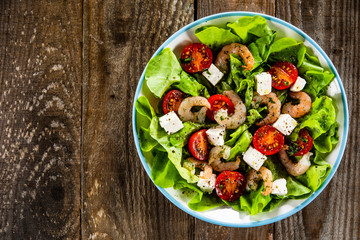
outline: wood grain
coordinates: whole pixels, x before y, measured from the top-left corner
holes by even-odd
[[[359,1],[290,1],[277,1],[276,13],[278,17],[290,22],[303,30],[319,44],[329,56],[338,70],[348,97],[350,117],[350,128],[348,144],[342,161],[334,177],[326,188],[311,204],[295,215],[276,224],[275,233],[275,239],[360,239],[360,221],[359,217],[360,207],[359,203],[360,165],[358,161],[360,154],[360,147],[358,139],[360,135],[359,122],[358,116],[360,111],[359,88],[358,80],[360,76],[358,67],[360,63],[359,41],[360,25]]]
[[[133,140],[131,122],[132,100],[139,77],[149,59],[162,42],[177,30],[193,20],[194,5],[192,1],[106,1],[86,0],[84,7],[84,54],[83,117],[83,144],[82,153],[84,166],[82,234],[84,238],[97,239],[178,239],[192,236],[194,225],[194,219],[174,206],[158,191],[144,171],[136,152]]]
[[[0,1],[0,147],[0,239],[56,239],[80,237],[80,163],[81,91],[81,47],[82,31],[81,18],[82,6],[81,1],[43,1]]]

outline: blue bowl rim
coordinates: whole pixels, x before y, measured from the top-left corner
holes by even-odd
[[[258,15],[263,17],[268,20],[278,23],[293,30],[315,47],[324,58],[328,64],[331,70],[335,74],[335,78],[340,87],[342,100],[343,100],[344,116],[344,131],[339,153],[335,162],[329,174],[323,183],[313,194],[297,207],[288,212],[269,219],[247,223],[230,223],[212,219],[202,215],[198,212],[187,208],[180,203],[163,188],[155,185],[165,197],[169,199],[176,206],[187,213],[201,220],[214,224],[230,227],[238,227],[242,228],[247,227],[255,227],[270,224],[286,218],[296,213],[302,209],[315,199],[323,190],[328,184],[334,175],[342,159],[344,152],[348,136],[349,123],[348,118],[348,104],[344,88],[338,72],[330,59],[321,47],[310,37],[300,29],[285,21],[275,17],[261,13],[241,11],[235,11],[233,12],[226,12],[210,15],[195,21],[185,26],[176,32],[165,41],[157,50],[151,58],[157,55],[170,43],[181,34],[194,27],[204,22],[219,18],[237,16],[241,17]],[[151,179],[151,170],[142,153],[139,142],[137,132],[135,103],[139,96],[144,79],[145,72],[146,66],[141,76],[134,96],[132,114],[132,121],[134,141],[139,156],[145,170]]]

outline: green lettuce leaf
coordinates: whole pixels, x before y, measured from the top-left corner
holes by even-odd
[[[256,39],[255,43],[258,49],[258,51],[263,61],[266,60],[267,57],[270,49],[270,47],[274,40],[277,34],[275,31],[272,35],[266,36]]]
[[[310,70],[306,72],[304,76],[307,81],[307,83],[303,91],[309,94],[312,98],[312,99],[319,95],[324,88],[330,84],[330,82],[335,78],[334,74],[327,71],[322,72]]]
[[[326,162],[318,151],[315,151],[315,156],[312,162],[312,164],[310,168],[303,175],[296,177],[297,179],[298,180],[313,191],[315,191],[319,188],[326,178],[330,172],[331,170],[331,165]]]
[[[152,93],[156,96],[160,98],[167,89],[174,83],[180,81],[180,74],[182,70],[181,66],[174,53],[169,48],[165,48],[156,56],[150,60],[146,69],[145,74],[145,80],[147,85]]]
[[[239,37],[232,33],[230,29],[226,29],[214,26],[206,26],[196,29],[195,34],[202,43],[213,49],[217,49],[225,45],[227,45],[234,42],[240,42],[240,41]]]
[[[148,100],[145,96],[140,96],[135,103],[135,107],[137,112],[137,125],[142,127],[138,130],[139,136],[139,140],[140,146],[143,152],[148,152],[152,150],[158,143],[156,140],[151,137],[149,128],[152,118],[157,115],[156,114],[154,110],[151,106]]]
[[[253,125],[256,121],[262,118],[262,117],[258,110],[254,109],[249,109],[248,112],[247,119],[247,123],[249,126]]]
[[[206,87],[197,81],[191,76],[184,71],[182,71],[180,75],[180,82],[174,84],[174,86],[183,92],[192,96],[203,96],[207,98],[211,97],[210,96]]]
[[[241,61],[236,57],[232,55],[230,55],[230,69],[231,71],[229,75],[228,80],[229,85],[235,85],[236,86],[231,88],[236,90],[239,94],[242,100],[244,100],[247,110],[250,106],[253,96],[254,80],[247,79],[242,77],[244,74],[242,66],[243,65]]]
[[[332,99],[326,96],[321,96],[323,97],[316,98],[314,102],[312,103],[312,107],[309,113],[305,116],[305,120],[301,123],[299,129],[301,129],[305,127],[309,130],[312,137],[314,141],[323,134],[326,133],[335,122],[336,120],[336,111]]]
[[[302,64],[299,69],[298,67],[299,74],[303,75],[306,72],[311,70],[312,71],[323,72],[324,70],[321,66],[319,61],[317,57],[316,56],[312,56],[307,53],[306,53]]]
[[[184,127],[181,130],[175,133],[170,135],[169,139],[171,144],[176,147],[184,147],[187,143],[190,136],[194,131],[198,130],[204,126],[204,124],[189,122],[185,122],[183,123]]]
[[[285,61],[290,62],[297,66],[297,67],[301,66],[305,57],[306,49],[306,48],[302,42],[298,42],[295,40],[291,38],[281,38],[273,43],[270,47],[270,49],[268,53],[268,60],[272,62]]]
[[[212,195],[205,194],[194,184],[187,183],[186,181],[180,180],[175,183],[174,188],[175,189],[187,189],[192,190],[195,194],[191,199],[188,204],[189,208],[196,211],[203,211],[222,206],[226,205],[224,204],[219,197]]]
[[[159,123],[158,117],[154,117],[151,122],[150,129],[150,134],[166,151],[168,155],[169,160],[173,163],[175,167],[178,171],[182,178],[189,182],[190,183],[196,182],[198,181],[198,177],[194,175],[192,175],[190,171],[182,166],[181,164],[182,158],[182,149],[181,147],[177,147],[171,146],[170,142],[169,137],[166,132],[162,129]]]
[[[339,126],[337,122],[335,122],[326,133],[321,134],[318,138],[315,139],[313,143],[315,148],[316,149],[320,152],[322,153],[326,153],[331,152],[334,146],[336,146],[339,140],[338,134],[338,130]]]
[[[245,130],[235,144],[231,149],[230,152],[230,157],[226,160],[229,161],[233,161],[237,155],[246,151],[251,143],[252,141],[252,134],[247,130]]]
[[[228,23],[227,26],[232,29],[234,33],[235,33],[241,38],[243,43],[246,43],[253,39],[254,36],[259,37],[267,36],[268,35],[272,35],[272,31],[267,24],[266,19],[260,16],[254,16],[252,17],[242,17],[240,18],[236,21],[232,23]]]
[[[265,207],[272,201],[272,198],[270,194],[266,196],[262,196],[261,192],[265,190],[263,184],[255,191],[251,191],[250,193],[244,194],[240,197],[240,209],[243,211],[247,211],[249,214],[254,215],[264,211]],[[273,208],[277,206],[277,205],[272,207],[273,210]],[[268,211],[271,210],[271,209],[268,209]]]
[[[294,199],[300,199],[307,198],[312,192],[312,190],[307,187],[300,182],[298,181],[294,178],[290,176],[287,176],[286,179],[287,183],[286,184],[288,192],[285,197],[287,198]]]
[[[225,142],[225,145],[232,147],[233,147],[236,142],[240,137],[248,128],[249,127],[245,124],[244,124],[240,126],[236,129],[236,131],[230,134],[230,139]]]
[[[182,178],[181,177],[178,172],[174,165],[169,159],[166,152],[156,151],[154,152],[156,152],[151,170],[151,177],[156,185],[165,188],[173,187],[176,181],[177,181]]]

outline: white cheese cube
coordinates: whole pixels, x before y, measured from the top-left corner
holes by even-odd
[[[291,133],[297,125],[297,121],[294,119],[288,114],[280,114],[280,115],[278,119],[273,125],[276,129],[280,131],[283,135],[290,135]]]
[[[273,180],[272,191],[271,193],[277,195],[281,196],[285,196],[287,193],[286,179],[282,178],[278,179],[274,181]]]
[[[259,94],[260,95],[266,95],[270,93],[272,89],[272,77],[270,73],[266,72],[264,72],[257,74],[255,77],[257,85],[256,86],[256,90]]]
[[[257,171],[258,171],[263,164],[267,158],[266,155],[263,154],[251,146],[250,146],[246,152],[244,153],[243,154],[243,158],[246,163],[251,167]]]
[[[211,178],[210,179],[206,178],[202,178],[203,176],[203,171],[200,172],[200,177],[198,182],[197,183],[198,187],[204,192],[211,194],[213,191],[215,187],[216,178],[216,174],[212,174]]]
[[[226,127],[218,125],[220,126],[213,127],[207,130],[206,132],[209,143],[215,146],[220,146],[224,145],[225,128]]]
[[[171,134],[176,132],[183,128],[184,127],[182,122],[174,111],[172,111],[159,118],[160,124],[163,129],[168,133],[166,134]]]
[[[335,80],[333,80],[329,85],[327,89],[327,95],[331,96],[329,97],[334,97],[336,95],[340,93],[340,89],[337,84]]]
[[[298,77],[295,83],[290,87],[290,91],[297,92],[301,91],[305,86],[307,82],[306,81],[306,80],[298,76]]]
[[[214,87],[219,81],[220,81],[224,74],[213,64],[212,63],[208,70],[206,70],[201,74],[205,77],[211,82]]]

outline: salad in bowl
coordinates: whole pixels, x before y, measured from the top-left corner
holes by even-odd
[[[343,129],[346,109],[346,101],[341,94],[342,87],[336,79],[336,73],[322,63],[323,57],[315,54],[308,42],[288,34],[268,20],[269,16],[251,14],[229,15],[226,19],[216,18],[211,23],[204,21],[194,25],[185,32],[188,36],[174,39],[170,44],[163,46],[149,62],[142,77],[144,82],[135,100],[134,127],[135,140],[144,165],[154,182],[169,199],[186,211],[204,220],[229,226],[257,226],[281,219],[300,209],[308,199],[316,197],[337,168],[344,149],[338,142],[346,140],[347,129]],[[245,225],[250,222],[259,222],[254,225]],[[345,105],[338,104],[338,97]],[[219,217],[228,213],[230,217]]]

